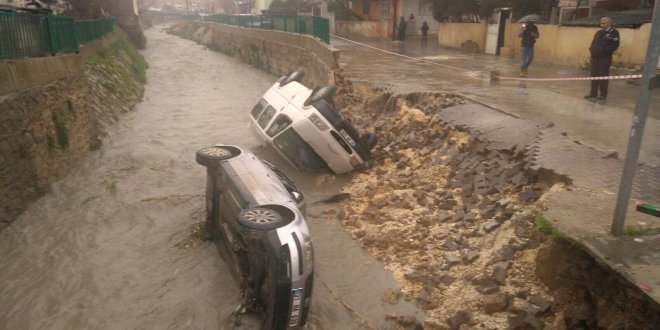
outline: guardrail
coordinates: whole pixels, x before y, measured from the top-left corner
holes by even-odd
[[[92,20],[75,20],[69,17],[4,11],[0,11],[0,59],[28,57],[38,57],[66,53],[78,53],[80,45],[99,39],[111,32],[115,23],[114,18],[108,18]]]
[[[315,16],[300,16],[278,15],[231,15],[215,14],[217,15],[203,16],[198,17],[203,21],[220,23],[249,28],[257,28],[282,31],[310,35],[318,38],[327,44],[330,42],[329,25],[329,19]]]

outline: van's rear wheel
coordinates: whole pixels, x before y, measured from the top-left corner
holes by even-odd
[[[216,147],[208,147],[202,148],[197,150],[196,155],[196,160],[199,164],[207,167],[218,166],[219,162],[234,157],[235,153],[232,149],[227,147],[218,146]]]
[[[304,76],[305,74],[304,70],[302,68],[291,73],[287,76],[284,79],[280,78],[280,86],[284,86],[294,81],[300,82]]]
[[[304,106],[309,106],[318,101],[324,99],[330,103],[332,103],[332,98],[336,92],[336,88],[333,84],[319,88],[315,88],[312,93],[304,103]]]

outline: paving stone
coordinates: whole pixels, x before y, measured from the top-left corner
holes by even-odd
[[[515,255],[515,248],[511,245],[503,245],[501,251],[501,255],[500,260],[505,261],[509,261],[513,259]]]
[[[505,284],[507,275],[508,269],[512,263],[511,261],[504,261],[498,263],[493,266],[492,276],[493,278],[498,284],[503,285]]]
[[[471,319],[471,315],[469,311],[465,310],[460,310],[457,312],[452,316],[447,319],[447,323],[451,326],[452,329],[457,330],[459,329],[461,325],[468,323]]]
[[[498,221],[492,220],[483,225],[483,229],[488,233],[492,232],[493,231],[498,228],[501,224]]]
[[[478,251],[470,250],[462,252],[462,258],[465,264],[470,264],[472,263],[479,258],[480,254]]]
[[[552,303],[544,298],[538,294],[534,294],[529,300],[530,303],[538,307],[540,313],[544,313],[545,312],[551,307]]]
[[[506,310],[508,306],[509,302],[509,298],[507,294],[498,292],[498,293],[487,295],[483,299],[483,303],[484,311],[488,314],[492,314],[496,312],[500,312]]]

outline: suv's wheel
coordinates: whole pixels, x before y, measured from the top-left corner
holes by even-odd
[[[284,86],[291,82],[295,81],[300,82],[304,76],[305,74],[304,70],[303,69],[299,69],[287,75],[285,79],[280,78],[280,86]]]
[[[199,164],[207,167],[218,166],[220,161],[232,158],[236,155],[235,151],[228,147],[216,146],[218,147],[208,147],[202,148],[197,150],[196,155],[196,160]]]
[[[272,209],[266,208],[252,208],[241,211],[238,216],[238,223],[242,226],[250,229],[259,230],[268,230],[280,227],[284,220],[280,213]]]
[[[324,99],[331,103],[332,103],[332,98],[336,92],[336,88],[333,84],[319,88],[315,88],[312,93],[304,103],[304,106],[309,106],[318,101]]]

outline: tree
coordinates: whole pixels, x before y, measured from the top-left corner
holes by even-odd
[[[434,19],[441,22],[451,21],[458,22],[472,22],[479,21],[479,7],[478,0],[463,0],[459,1],[453,0],[433,0],[431,7]]]
[[[556,6],[558,0],[430,0],[434,19],[440,22],[478,22],[482,19],[490,16],[496,8],[511,8],[514,18],[518,18],[530,14],[539,14],[548,19],[554,6]]]

